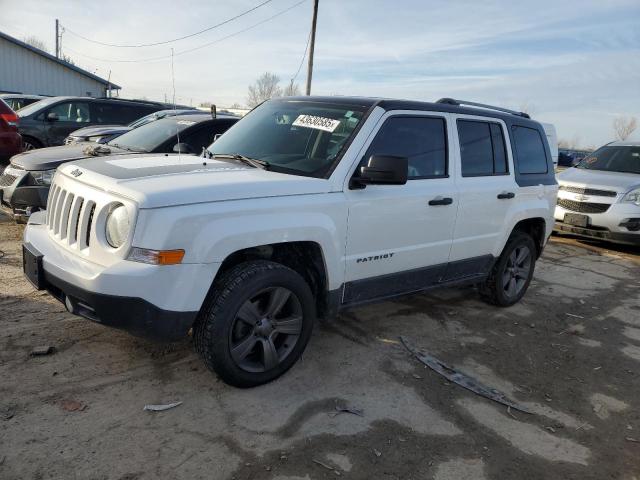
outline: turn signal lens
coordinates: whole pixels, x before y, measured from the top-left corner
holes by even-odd
[[[127,260],[156,265],[169,265],[178,264],[182,262],[185,253],[183,249],[169,250],[162,250],[162,251],[132,247]]]

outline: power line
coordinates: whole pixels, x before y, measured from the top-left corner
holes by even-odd
[[[135,48],[155,46],[171,43],[193,37],[209,31],[224,25],[248,14],[269,3],[274,0],[266,0],[258,5],[222,22],[199,31],[188,35],[165,41],[145,44],[113,44],[90,39],[81,35],[66,27],[66,32],[70,33],[75,36],[89,42],[105,46],[121,48]]]
[[[250,30],[270,21],[284,14],[307,1],[308,0],[301,0],[293,5],[261,21],[246,28],[199,46],[179,52],[175,53],[174,56],[175,57],[196,51],[221,42]],[[102,62],[111,63],[140,63],[157,61],[171,58],[171,55],[162,56],[143,59],[129,59],[125,60],[121,59],[107,59],[89,56],[68,47],[66,47],[66,50],[83,57]]]
[[[301,59],[300,63],[295,75],[293,76],[291,80],[291,84],[293,84],[299,74],[307,54],[311,38],[311,33],[310,31],[307,41],[303,56]]]

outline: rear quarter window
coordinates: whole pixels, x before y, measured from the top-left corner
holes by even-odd
[[[531,128],[519,126],[512,126],[512,133],[515,146],[516,168],[520,174],[543,174],[548,172],[548,164],[543,139],[538,130]]]

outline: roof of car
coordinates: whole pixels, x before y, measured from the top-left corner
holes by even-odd
[[[489,117],[512,121],[515,120],[539,124],[529,119],[525,114],[518,114],[518,112],[508,113],[488,108],[483,108],[459,105],[449,103],[431,102],[373,97],[331,96],[299,96],[297,97],[281,97],[279,101],[300,101],[324,103],[330,103],[357,106],[367,108],[378,106],[388,111],[393,110],[412,110],[445,112]],[[466,102],[460,101],[461,105]]]
[[[640,141],[634,141],[626,140],[624,141],[615,141],[608,144],[607,146],[640,146]]]
[[[200,122],[208,120],[216,120],[233,119],[237,120],[239,117],[228,115],[218,115],[214,119],[211,114],[204,112],[200,114],[182,114],[171,116],[162,117],[165,119],[169,119],[177,121],[181,121],[182,120],[192,122]]]
[[[19,94],[3,93],[5,94],[0,94],[0,98],[7,98],[14,99],[18,98],[27,99],[40,99],[49,98],[49,97],[42,95],[37,95]]]

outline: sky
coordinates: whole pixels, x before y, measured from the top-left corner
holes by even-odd
[[[534,119],[555,124],[559,138],[584,146],[597,146],[613,140],[612,120],[619,115],[640,117],[640,0],[467,1],[458,0],[320,0],[311,94],[376,96],[433,101],[445,96],[528,111]],[[60,0],[0,0],[0,30],[18,38],[36,35],[54,52],[56,17],[63,27],[62,51],[82,67],[123,87],[120,95],[127,98],[172,99],[174,82],[177,102],[185,104],[212,102],[220,106],[246,103],[247,89],[264,71],[274,72],[285,86],[293,77],[303,92],[306,79],[306,57],[302,63],[310,28],[314,0],[273,0],[246,15],[197,36],[161,45],[137,48],[103,46],[80,37],[103,43],[136,45],[167,41],[211,27],[259,5],[266,0],[121,1],[105,2]],[[640,129],[631,137],[640,141]],[[171,48],[174,52],[172,77]]]

